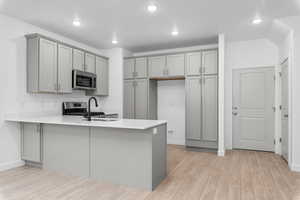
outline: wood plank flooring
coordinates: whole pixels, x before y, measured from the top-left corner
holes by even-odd
[[[215,153],[196,152],[188,151],[179,146],[168,145],[168,177],[152,192],[123,186],[119,186],[79,177],[74,177],[35,168],[22,167],[6,171],[0,172],[0,200],[94,200],[94,199],[101,200],[296,200],[300,199],[300,175],[289,170],[285,161],[278,156],[272,153],[249,151],[227,151],[226,157],[217,157]]]

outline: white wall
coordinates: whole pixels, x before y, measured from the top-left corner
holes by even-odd
[[[158,120],[168,120],[168,133],[167,140],[168,144],[174,144],[185,145],[185,80],[171,80],[169,81],[158,81],[157,91],[158,95]]]
[[[272,66],[278,66],[278,48],[272,43],[267,39],[260,39],[258,40],[245,41],[237,42],[227,42],[226,46],[225,65],[225,145],[226,149],[232,149],[232,69],[241,68],[261,67]]]
[[[79,47],[83,48],[101,55],[105,55],[105,52],[93,48],[61,36],[9,17],[0,14],[0,25],[1,29],[0,34],[0,58],[1,62],[0,71],[1,78],[0,79],[0,159],[0,170],[9,167],[21,164],[20,159],[20,137],[18,125],[13,123],[8,123],[4,121],[4,116],[9,113],[48,113],[61,114],[61,103],[68,100],[83,101],[87,100],[83,92],[75,92],[74,94],[66,95],[42,94],[28,94],[26,91],[26,41],[24,35],[37,32]],[[113,52],[108,55],[114,57]]]

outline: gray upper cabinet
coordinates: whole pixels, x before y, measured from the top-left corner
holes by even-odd
[[[135,119],[147,119],[148,115],[148,80],[146,79],[139,79],[135,81]]]
[[[187,53],[186,56],[186,72],[187,76],[196,75],[201,75],[202,66],[201,61],[202,56],[201,52],[194,52],[192,53]]]
[[[72,93],[72,48],[61,44],[59,44],[58,47],[58,92],[61,93]]]
[[[124,79],[133,79],[135,74],[135,59],[133,58],[131,59],[125,59],[124,62]]]
[[[136,58],[135,61],[135,74],[134,72],[135,78],[147,78],[148,74],[147,63],[147,58],[143,57],[144,58]]]
[[[100,57],[96,57],[96,66],[97,84],[97,89],[94,91],[87,91],[87,95],[108,96],[106,95],[109,95],[109,73],[108,60],[104,58]]]
[[[56,92],[57,88],[57,43],[44,39],[40,39],[40,45],[39,70],[39,91],[42,92]]]
[[[41,128],[40,124],[28,123],[22,123],[21,126],[21,156],[22,160],[30,161],[39,163],[42,161],[41,154]]]
[[[201,139],[201,135],[202,129],[201,131],[202,111],[202,105],[201,107],[202,95],[202,79],[199,77],[194,77],[186,79],[186,121],[187,125],[186,128],[187,130],[186,135],[187,139],[195,140],[199,140]]]
[[[203,99],[202,97],[203,105],[203,129],[202,140],[207,141],[217,141],[218,123],[217,125],[218,119],[218,90],[217,92],[218,85],[218,81],[217,76],[207,76],[203,77],[203,91],[202,89],[203,95]]]
[[[43,38],[37,37],[32,37],[28,36],[27,39],[27,92],[34,92],[53,93],[57,92],[57,43]]]
[[[217,74],[218,72],[218,51],[216,50],[207,50],[202,52],[202,60],[203,74],[209,75],[212,74]]]
[[[148,58],[149,76],[151,78],[157,78],[162,77],[166,75],[166,56],[156,56],[154,57],[150,57]]]
[[[135,86],[135,81],[133,80],[125,80],[124,83],[124,93],[123,114],[123,118],[130,119],[134,119],[135,115],[135,94],[134,90]]]
[[[167,68],[166,72],[165,72],[167,76],[172,76],[170,77],[179,76],[184,76],[185,74],[185,58],[184,54],[177,54],[173,55],[168,55],[167,58]]]
[[[95,73],[96,71],[96,67],[95,69],[96,63],[96,59],[95,55],[89,53],[85,53],[85,70],[86,72]]]
[[[82,51],[78,49],[73,49],[73,69],[83,71],[85,70],[85,55],[84,51]]]

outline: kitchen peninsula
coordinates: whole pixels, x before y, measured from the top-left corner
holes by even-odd
[[[77,176],[88,177],[117,184],[125,185],[153,190],[166,176],[166,129],[167,125],[166,121],[156,120],[142,120],[120,119],[113,121],[86,121],[82,117],[74,116],[8,116],[6,121],[17,122],[21,124],[20,128],[22,137],[22,145],[21,152],[22,158],[28,165],[37,165],[43,168]]]

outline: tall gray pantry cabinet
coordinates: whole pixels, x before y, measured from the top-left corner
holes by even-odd
[[[218,141],[218,49],[208,49],[191,52],[177,54],[157,55],[139,58],[132,57],[124,59],[124,118],[143,119],[157,119],[157,81],[164,80],[185,79],[186,118],[186,146],[190,147],[209,148],[216,149]]]

